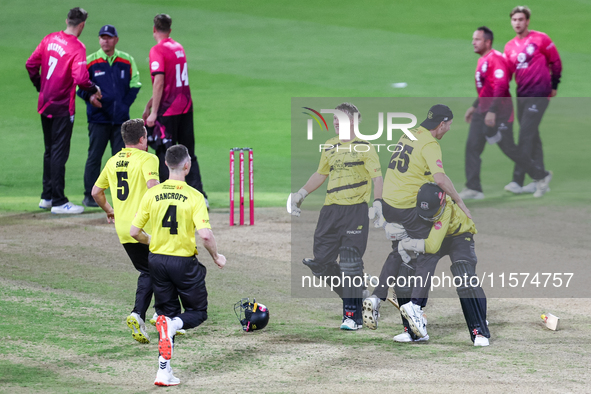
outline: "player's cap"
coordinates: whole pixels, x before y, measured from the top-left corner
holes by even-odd
[[[446,206],[446,193],[435,183],[429,182],[422,185],[419,190],[417,196],[417,202],[416,206],[417,214],[423,219],[429,221],[436,221],[441,217]]]
[[[100,30],[98,36],[107,35],[113,37],[118,37],[118,34],[116,28],[112,25],[104,25]]]
[[[453,114],[451,110],[448,106],[442,104],[438,104],[431,107],[428,113],[427,117],[421,124],[421,126],[429,130],[435,129],[442,121],[448,121],[453,119]]]

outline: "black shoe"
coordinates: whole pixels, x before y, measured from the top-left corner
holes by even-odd
[[[83,201],[83,205],[86,207],[99,207],[99,206],[96,202],[92,197],[85,197]]]

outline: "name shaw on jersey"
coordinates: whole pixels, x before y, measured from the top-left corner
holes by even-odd
[[[155,199],[158,203],[158,201],[167,200],[182,200],[182,203],[186,201],[188,197],[182,194],[178,193],[174,193],[170,192],[171,193],[162,193],[155,195]]]

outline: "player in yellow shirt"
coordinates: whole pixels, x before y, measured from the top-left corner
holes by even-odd
[[[427,239],[420,239],[406,238],[400,241],[398,246],[400,254],[407,263],[411,260],[407,252],[436,254],[440,258],[449,255],[452,263],[450,268],[453,276],[463,278],[456,290],[459,297],[464,315],[474,346],[488,346],[490,335],[486,319],[487,305],[485,293],[481,286],[471,279],[476,277],[475,269],[477,262],[474,243],[474,236],[477,232],[474,222],[451,200],[439,186],[433,183],[427,183],[420,188],[417,197],[416,210],[420,218],[433,225]],[[405,332],[394,337],[396,342],[410,342],[419,340],[418,336],[412,331],[405,330]],[[427,336],[419,339],[429,338]]]
[[[114,222],[120,241],[136,269],[140,272],[137,283],[135,303],[132,313],[127,317],[127,325],[131,328],[133,338],[142,343],[149,343],[149,337],[145,328],[145,316],[152,298],[152,286],[148,266],[148,247],[138,242],[129,235],[129,228],[142,198],[146,191],[159,183],[159,161],[156,156],[147,152],[147,133],[142,119],[134,119],[124,122],[121,128],[122,137],[126,147],[109,159],[92,189],[92,196],[101,208],[106,212],[108,222]],[[113,207],[107,201],[104,190],[111,187],[112,191]]]
[[[431,224],[419,219],[415,209],[417,191],[425,182],[436,182],[458,205],[471,218],[470,213],[444,171],[441,149],[438,142],[450,129],[453,119],[453,113],[447,105],[437,104],[430,108],[426,119],[416,128],[409,130],[417,140],[412,140],[405,133],[401,137],[388,165],[384,182],[383,205],[383,214],[386,221],[392,225],[400,224],[411,238],[426,238],[431,228]],[[386,278],[390,276],[421,276],[424,287],[410,286],[409,281],[397,282],[407,284],[402,287],[396,286],[396,294],[401,307],[401,312],[405,327],[417,330],[420,325],[422,336],[426,335],[426,321],[422,315],[422,309],[426,304],[429,279],[439,259],[432,255],[421,255],[415,263],[401,265],[402,261],[398,252],[398,236],[392,235],[392,251],[384,264],[380,278]],[[388,288],[382,280],[380,286],[376,287],[373,295],[365,300],[363,304],[365,321],[371,329],[377,328],[378,311],[381,300],[386,300]],[[407,321],[404,310],[408,308],[407,315],[413,315],[413,321]]]
[[[366,249],[369,230],[368,203],[370,199],[372,181],[374,188],[374,202],[372,211],[377,211],[378,221],[382,218],[381,205],[383,182],[379,158],[372,144],[358,138],[341,141],[338,136],[327,141],[321,157],[318,169],[298,192],[290,195],[290,213],[295,216],[299,216],[301,203],[307,195],[317,189],[329,178],[324,206],[321,210],[314,236],[313,259],[304,259],[303,263],[309,267],[315,276],[326,278],[334,276],[341,278],[350,278],[352,283],[355,278],[363,276],[363,264],[362,257]],[[350,285],[348,281],[344,287],[335,288],[336,293],[343,299],[343,318],[341,330],[359,330],[363,323],[362,315],[363,287]],[[350,103],[343,103],[335,108],[348,114],[351,129],[354,124],[354,115],[361,117],[356,106]],[[339,134],[339,123],[336,116],[334,120],[335,132]]]
[[[191,169],[191,158],[185,145],[178,144],[169,148],[165,155],[165,163],[169,169],[169,179],[147,191],[141,202],[136,216],[131,225],[130,235],[138,241],[149,246],[149,268],[153,286],[155,301],[155,308],[158,315],[156,326],[159,333],[159,367],[155,384],[161,386],[179,385],[180,380],[173,375],[170,363],[173,351],[173,339],[178,330],[196,327],[207,319],[207,292],[205,284],[206,268],[197,260],[196,233],[203,240],[203,244],[217,265],[222,269],[226,263],[225,257],[217,252],[217,245],[209,223],[209,218],[204,196],[186,183],[185,178]],[[151,236],[142,231],[149,221],[152,226]]]

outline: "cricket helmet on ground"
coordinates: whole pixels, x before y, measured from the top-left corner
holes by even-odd
[[[419,190],[417,196],[417,203],[416,207],[419,217],[425,220],[434,222],[442,216],[446,206],[446,193],[435,183],[430,182],[422,185]]]
[[[265,328],[269,320],[269,310],[265,305],[258,303],[253,297],[253,302],[249,302],[249,298],[243,298],[234,305],[235,313],[245,332],[249,332]]]

